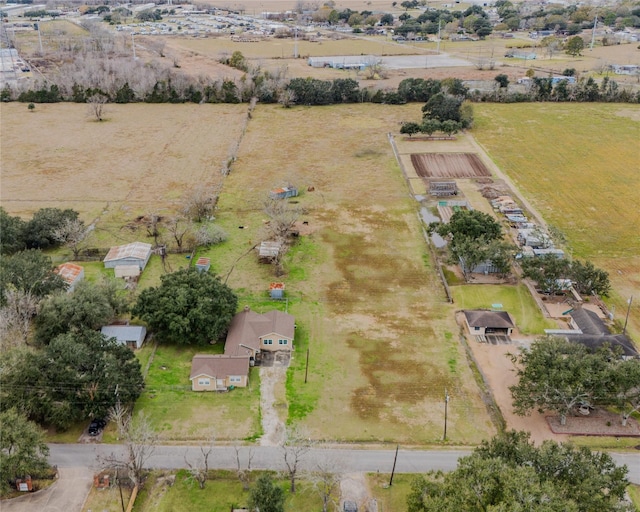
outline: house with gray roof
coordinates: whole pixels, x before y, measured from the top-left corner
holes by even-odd
[[[119,344],[127,346],[132,349],[139,349],[142,345],[146,336],[146,329],[144,326],[126,325],[107,325],[109,326],[102,326],[101,333],[108,338],[115,338]]]

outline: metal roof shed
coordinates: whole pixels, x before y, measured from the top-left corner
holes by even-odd
[[[102,326],[101,333],[108,338],[115,338],[119,344],[127,346],[133,350],[141,347],[146,336],[146,328],[143,326],[121,325],[107,325],[109,326]]]
[[[151,244],[140,242],[136,242],[124,245],[112,247],[103,261],[106,268],[114,268],[118,266],[137,265],[141,271],[144,269],[151,255]]]

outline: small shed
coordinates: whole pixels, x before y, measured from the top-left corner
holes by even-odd
[[[289,187],[277,188],[272,190],[269,195],[271,199],[284,199],[298,196],[298,191],[296,187],[288,186]]]
[[[477,336],[482,336],[488,334],[494,334],[511,335],[515,326],[508,312],[504,311],[476,310],[464,310],[465,321],[470,333]]]
[[[141,272],[139,265],[119,265],[114,268],[115,278],[131,279],[139,276]]]
[[[119,344],[127,346],[133,350],[141,347],[146,336],[146,329],[144,326],[122,325],[107,325],[109,326],[102,326],[101,333],[108,338],[115,338]]]
[[[206,272],[209,270],[210,266],[210,258],[202,257],[200,257],[196,262],[195,266],[198,271],[201,272]]]
[[[272,282],[269,287],[270,297],[273,299],[280,299],[284,298],[284,296],[285,284],[281,282]]]
[[[560,259],[564,258],[564,251],[560,249],[550,248],[543,248],[539,249],[532,249],[533,251],[534,257],[538,257],[548,255],[552,255]]]
[[[279,255],[282,248],[282,242],[274,241],[265,241],[260,244],[258,249],[260,261],[265,262],[271,262],[277,259]]]
[[[112,247],[103,261],[106,268],[114,268],[119,266],[137,265],[141,271],[144,269],[151,255],[152,244],[140,242],[136,242],[124,245]]]
[[[58,266],[55,271],[67,284],[67,291],[72,292],[75,288],[78,283],[84,279],[84,267],[71,263],[67,262]]]

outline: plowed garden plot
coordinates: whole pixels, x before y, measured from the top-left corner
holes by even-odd
[[[491,176],[491,173],[480,159],[477,154],[471,153],[427,153],[423,154],[411,154],[411,161],[418,175],[424,178],[471,178],[476,177]]]

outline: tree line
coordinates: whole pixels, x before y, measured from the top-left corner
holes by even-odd
[[[262,103],[280,103],[284,106],[299,105],[314,106],[347,103],[363,103],[404,104],[412,102],[427,102],[434,93],[446,91],[459,98],[475,102],[515,103],[520,102],[609,102],[640,103],[640,93],[619,86],[617,82],[606,77],[599,84],[592,77],[581,78],[574,83],[545,77],[533,77],[525,91],[511,91],[505,86],[492,91],[469,90],[459,79],[404,79],[396,89],[381,89],[361,88],[357,81],[351,78],[328,80],[305,78],[286,79],[286,69],[275,73],[264,70],[250,70],[242,80],[197,78],[190,77],[171,69],[155,69],[151,66],[146,78],[140,78],[135,67],[129,79],[126,74],[118,79],[113,76],[106,77],[110,70],[118,77],[121,73],[108,66],[89,81],[82,78],[90,68],[79,69],[74,81],[70,82],[69,77],[62,81],[47,80],[34,82],[26,89],[15,89],[7,85],[0,92],[0,100],[33,103],[52,103],[63,102],[90,103],[98,98],[105,102],[125,104],[137,102],[158,103],[233,103],[250,102],[253,98]],[[463,94],[451,92],[451,83],[465,90]],[[74,65],[81,66],[82,58]],[[98,79],[104,73],[105,81]]]

